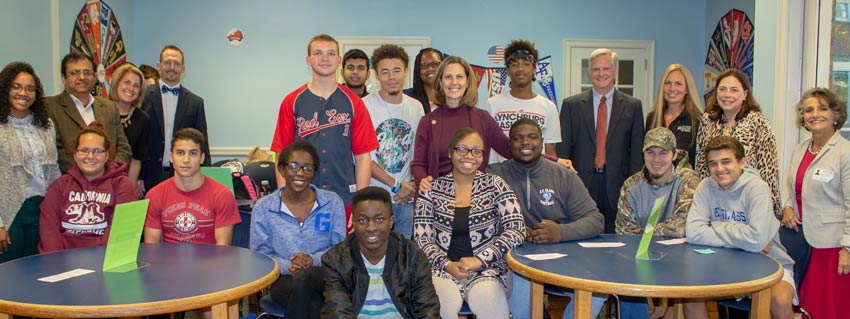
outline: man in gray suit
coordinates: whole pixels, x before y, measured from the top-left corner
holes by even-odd
[[[62,78],[65,90],[61,94],[45,98],[45,104],[56,131],[56,143],[58,151],[58,160],[60,171],[64,174],[73,167],[74,163],[73,155],[76,136],[81,127],[85,126],[96,120],[102,123],[107,128],[107,133],[114,142],[109,151],[110,158],[122,162],[129,164],[131,159],[131,149],[120,123],[119,114],[113,102],[105,98],[92,96],[91,91],[95,84],[96,77],[93,60],[89,57],[81,53],[71,52],[62,59],[61,68]]]
[[[613,233],[619,190],[626,178],[640,170],[643,165],[642,147],[644,132],[642,106],[641,101],[625,93],[615,90],[614,86],[618,71],[618,57],[616,53],[607,49],[602,48],[593,51],[590,56],[590,65],[587,71],[593,85],[592,89],[566,98],[562,104],[560,116],[562,141],[556,147],[558,157],[571,160],[575,169],[605,218],[605,233]]]

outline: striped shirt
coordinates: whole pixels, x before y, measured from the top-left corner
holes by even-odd
[[[370,277],[369,285],[363,307],[356,318],[371,319],[375,319],[402,318],[395,306],[387,289],[382,277],[386,256],[376,265],[371,264],[363,255],[363,260]]]

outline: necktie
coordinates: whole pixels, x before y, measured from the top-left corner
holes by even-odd
[[[175,96],[179,96],[180,91],[180,87],[178,87],[170,88],[165,85],[162,85],[161,88],[161,93],[164,94],[168,93],[169,92],[175,95]]]
[[[596,154],[594,164],[595,168],[601,168],[605,165],[606,161],[607,120],[607,108],[606,97],[602,95],[598,108],[596,126]]]

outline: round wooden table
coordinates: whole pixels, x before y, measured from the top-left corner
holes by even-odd
[[[122,273],[101,271],[105,247],[97,247],[68,250],[33,256],[0,264],[0,319],[7,318],[11,315],[53,318],[126,317],[178,312],[207,307],[212,307],[212,318],[238,318],[238,301],[243,297],[261,290],[274,282],[279,275],[279,266],[275,261],[264,255],[239,247],[192,244],[161,244],[141,244],[138,260],[143,267]],[[88,269],[96,272],[52,283],[42,282],[37,279],[66,272],[75,269]]]
[[[766,255],[733,249],[688,244],[664,245],[655,242],[667,238],[653,238],[649,251],[665,254],[660,260],[639,260],[635,258],[640,236],[617,235],[603,235],[592,239],[551,244],[538,244],[526,243],[512,250],[506,260],[512,269],[532,281],[531,304],[531,318],[543,318],[543,284],[550,284],[575,290],[574,318],[590,318],[591,293],[612,294],[643,297],[690,298],[714,299],[752,293],[752,318],[769,318],[770,288],[782,278],[783,270],[778,262]],[[623,242],[626,246],[613,248],[582,248],[578,242]],[[555,259],[537,261],[529,259],[524,255],[560,252],[568,256]],[[692,249],[711,248],[716,253],[703,255]],[[681,315],[681,306],[676,313]]]

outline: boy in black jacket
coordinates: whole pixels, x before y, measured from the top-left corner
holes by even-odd
[[[352,200],[352,222],[355,230],[345,240],[331,248],[322,258],[322,263],[325,269],[325,288],[324,295],[325,303],[322,310],[322,318],[382,318],[395,316],[405,318],[439,318],[439,301],[432,283],[430,265],[426,256],[413,242],[397,233],[391,231],[393,223],[391,200],[387,191],[377,187],[367,187],[355,193]]]

